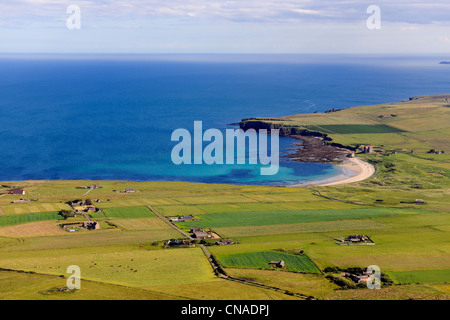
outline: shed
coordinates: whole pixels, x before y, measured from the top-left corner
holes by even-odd
[[[273,267],[280,268],[281,268],[285,267],[285,263],[284,260],[279,260],[281,261],[273,261],[269,262],[269,265]]]
[[[9,194],[14,195],[23,195],[25,194],[25,190],[21,189],[13,189],[9,191]]]

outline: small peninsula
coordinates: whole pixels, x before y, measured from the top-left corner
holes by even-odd
[[[308,162],[335,163],[341,165],[344,173],[332,181],[326,180],[306,185],[328,185],[337,184],[339,179],[343,183],[359,181],[371,177],[375,170],[370,168],[371,164],[376,166],[381,163],[390,163],[393,154],[400,153],[415,159],[419,157],[427,157],[431,154],[444,154],[450,145],[448,134],[450,119],[449,95],[433,95],[435,96],[413,97],[401,102],[369,106],[354,107],[343,109],[329,109],[323,113],[300,114],[276,118],[251,118],[243,119],[239,124],[242,129],[280,129],[280,135],[295,138],[301,142],[292,145],[291,152],[285,156],[295,161]],[[364,179],[349,179],[352,172]],[[446,157],[441,156],[438,161],[449,161]],[[366,172],[361,176],[362,171]]]

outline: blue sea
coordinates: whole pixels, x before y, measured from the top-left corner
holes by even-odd
[[[2,55],[0,59],[0,180],[81,179],[103,180],[172,181],[274,185],[299,183],[328,177],[340,173],[339,168],[329,164],[300,163],[281,159],[279,172],[275,175],[260,176],[260,165],[174,165],[171,160],[171,151],[177,142],[171,142],[171,133],[178,128],[192,130],[194,121],[202,121],[204,130],[211,128],[224,129],[237,127],[229,125],[248,117],[272,117],[303,113],[322,112],[330,108],[343,108],[404,100],[412,96],[450,93],[450,65],[439,65],[439,61],[449,57],[428,57],[331,55],[97,55]],[[280,147],[283,151],[296,141],[290,138],[280,138]]]

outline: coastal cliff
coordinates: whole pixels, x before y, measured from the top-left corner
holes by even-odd
[[[313,131],[296,127],[297,126],[291,126],[277,123],[273,123],[270,121],[276,119],[266,119],[250,118],[248,119],[242,119],[239,123],[240,128],[244,130],[253,129],[257,130],[264,129],[268,130],[268,132],[273,129],[279,129],[280,135],[283,136],[293,136],[293,135],[297,136],[320,137],[326,140],[329,139],[327,134],[322,133],[317,131]]]
[[[287,125],[280,123],[274,123],[271,121],[279,121],[279,119],[265,119],[252,118],[248,119],[243,119],[239,124],[240,128],[244,130],[253,129],[258,130],[265,129],[269,132],[274,129],[279,129],[280,136],[290,137],[301,141],[301,143],[297,143],[291,144],[292,148],[289,149],[290,153],[284,156],[291,159],[291,160],[303,162],[340,163],[351,153],[353,148],[332,142],[332,139],[325,133]]]

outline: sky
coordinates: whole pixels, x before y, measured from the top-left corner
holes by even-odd
[[[261,53],[266,54],[305,53],[408,54],[450,54],[450,0],[429,1],[421,0],[266,0],[70,0],[0,0],[0,53],[154,53]],[[73,11],[66,11],[72,4],[80,9],[80,20],[74,20]],[[380,16],[373,16],[374,12],[366,10],[373,5],[378,6]],[[67,25],[68,18],[71,23],[79,21],[80,28],[69,29]],[[379,28],[368,28],[368,18],[370,23],[379,22]]]

